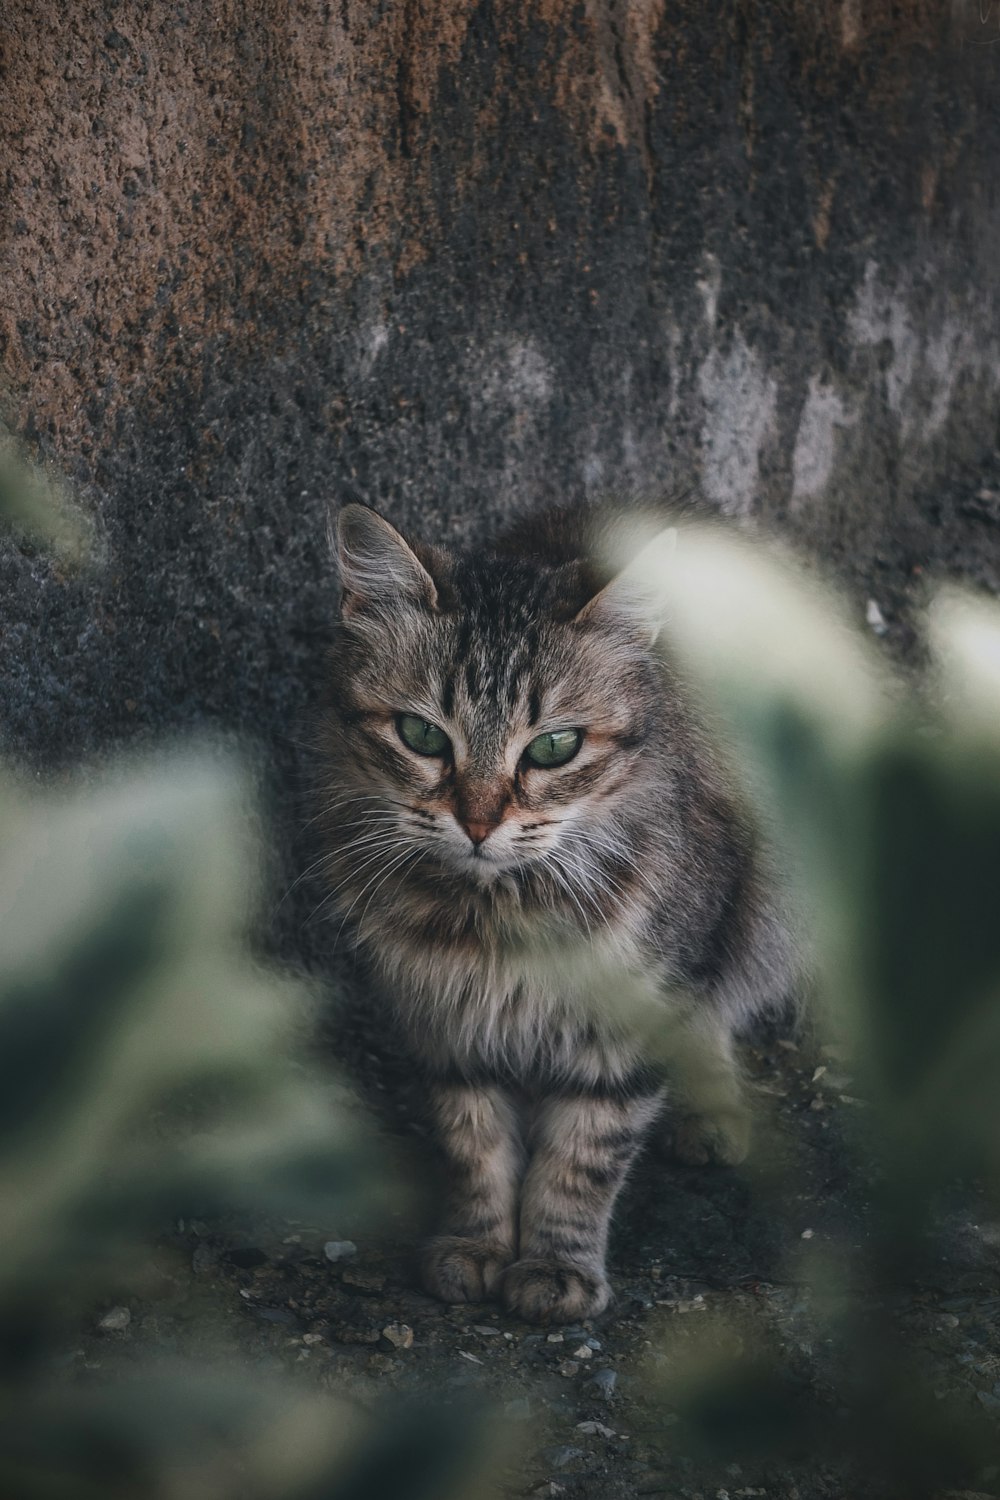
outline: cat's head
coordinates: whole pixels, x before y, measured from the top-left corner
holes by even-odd
[[[462,554],[410,544],[380,516],[365,507],[349,504],[339,515],[334,537],[342,584],[341,620],[336,657],[338,791],[362,856],[367,836],[375,855],[403,859],[407,851],[488,885],[500,874],[542,862],[567,870],[586,863],[625,807],[634,815],[658,752],[663,683],[652,649],[660,606],[642,568],[627,567],[609,580],[584,560],[551,564],[499,552]]]

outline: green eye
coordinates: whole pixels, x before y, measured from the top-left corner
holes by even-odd
[[[526,752],[527,759],[534,766],[545,768],[555,767],[565,764],[573,758],[579,749],[583,738],[581,731],[573,729],[546,733],[539,736],[528,745]]]
[[[403,714],[397,718],[397,728],[401,739],[412,751],[425,756],[442,756],[448,749],[450,743],[447,736],[441,729],[421,718],[413,715]]]

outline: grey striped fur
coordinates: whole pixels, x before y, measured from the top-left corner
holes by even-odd
[[[652,642],[658,626],[624,572],[612,577],[599,561],[598,522],[553,515],[477,552],[461,554],[410,544],[371,510],[347,506],[335,533],[343,589],[329,712],[322,731],[326,865],[333,901],[377,966],[432,1091],[436,1129],[450,1166],[452,1186],[443,1231],[424,1251],[423,1272],[427,1289],[448,1301],[497,1299],[531,1321],[571,1321],[599,1312],[610,1298],[604,1260],[614,1200],[666,1092],[666,1058],[694,1059],[671,1084],[684,1117],[676,1142],[687,1160],[739,1160],[746,1150],[747,1128],[732,1042],[738,1027],[788,995],[795,958],[754,838],[669,660]],[[581,729],[580,751],[563,767],[539,770],[525,761],[526,746],[538,733]],[[438,759],[409,750],[398,732],[400,714],[417,716],[447,733],[452,750]]]

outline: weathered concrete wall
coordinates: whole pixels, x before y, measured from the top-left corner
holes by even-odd
[[[4,740],[16,756],[56,764],[141,731],[208,721],[244,728],[281,747],[317,690],[331,592],[323,536],[328,503],[349,488],[435,536],[468,531],[511,509],[622,486],[648,493],[694,479],[719,507],[777,518],[830,549],[873,550],[924,506],[939,477],[993,445],[1000,392],[1000,4],[961,0],[788,0],[715,6],[693,0],[224,0],[210,6],[178,0],[23,0],[4,9],[0,173],[0,329],[10,418],[35,451],[67,474],[105,541],[102,573],[79,579],[24,548],[3,555]]]

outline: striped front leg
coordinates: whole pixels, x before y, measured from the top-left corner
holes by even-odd
[[[659,1109],[659,1093],[646,1093],[624,1099],[591,1094],[554,1098],[543,1103],[532,1137],[533,1157],[521,1192],[519,1259],[504,1274],[501,1298],[510,1311],[530,1322],[570,1322],[601,1312],[612,1295],[604,1271],[611,1210],[646,1129]]]
[[[448,1160],[450,1189],[444,1233],[428,1242],[422,1257],[423,1282],[428,1292],[447,1302],[480,1302],[495,1295],[500,1275],[517,1254],[517,1198],[524,1156],[517,1114],[507,1096],[497,1087],[476,1087],[468,1084],[438,1085],[433,1094],[433,1108],[439,1139]]]

